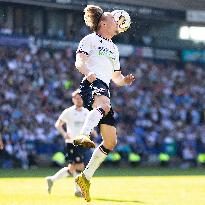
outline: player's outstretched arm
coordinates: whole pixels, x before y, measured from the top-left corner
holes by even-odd
[[[126,76],[125,76],[120,72],[122,71],[116,71],[113,73],[112,80],[116,85],[120,86],[131,85],[135,79],[135,77],[131,74],[130,74]]]
[[[91,83],[95,80],[96,80],[96,75],[87,68],[87,65],[88,55],[83,53],[77,53],[76,56],[76,60],[75,65],[79,72],[86,76],[88,81]]]

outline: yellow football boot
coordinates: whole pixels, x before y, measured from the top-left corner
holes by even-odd
[[[75,178],[75,182],[77,183],[81,190],[83,196],[87,202],[90,202],[91,200],[89,191],[90,187],[90,184],[89,179],[88,181],[82,172],[80,175],[79,175]]]
[[[80,135],[75,139],[73,140],[73,144],[76,146],[80,146],[78,145],[88,148],[95,148],[95,144],[91,139],[90,141],[90,137],[86,135]]]

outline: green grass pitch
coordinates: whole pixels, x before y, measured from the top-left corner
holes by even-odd
[[[185,170],[162,168],[117,168],[113,169],[109,168],[101,168],[92,180],[91,189],[91,194],[92,200],[89,204],[92,205],[170,205],[205,205],[205,169],[195,169]],[[46,185],[44,177],[54,173],[56,169],[15,170],[6,170],[0,169],[0,205],[80,205],[87,204],[82,198],[75,198],[73,195],[73,178],[68,178],[57,181],[54,185],[51,195],[48,195],[46,189]]]

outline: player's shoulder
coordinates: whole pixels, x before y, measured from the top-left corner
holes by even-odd
[[[63,109],[63,113],[67,113],[72,112],[75,108],[76,107],[72,106],[70,107],[69,107],[64,110]]]

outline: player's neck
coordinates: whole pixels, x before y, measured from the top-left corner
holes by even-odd
[[[104,38],[107,39],[112,40],[112,37],[114,37],[107,32],[102,30],[97,31],[99,32],[95,32]]]

